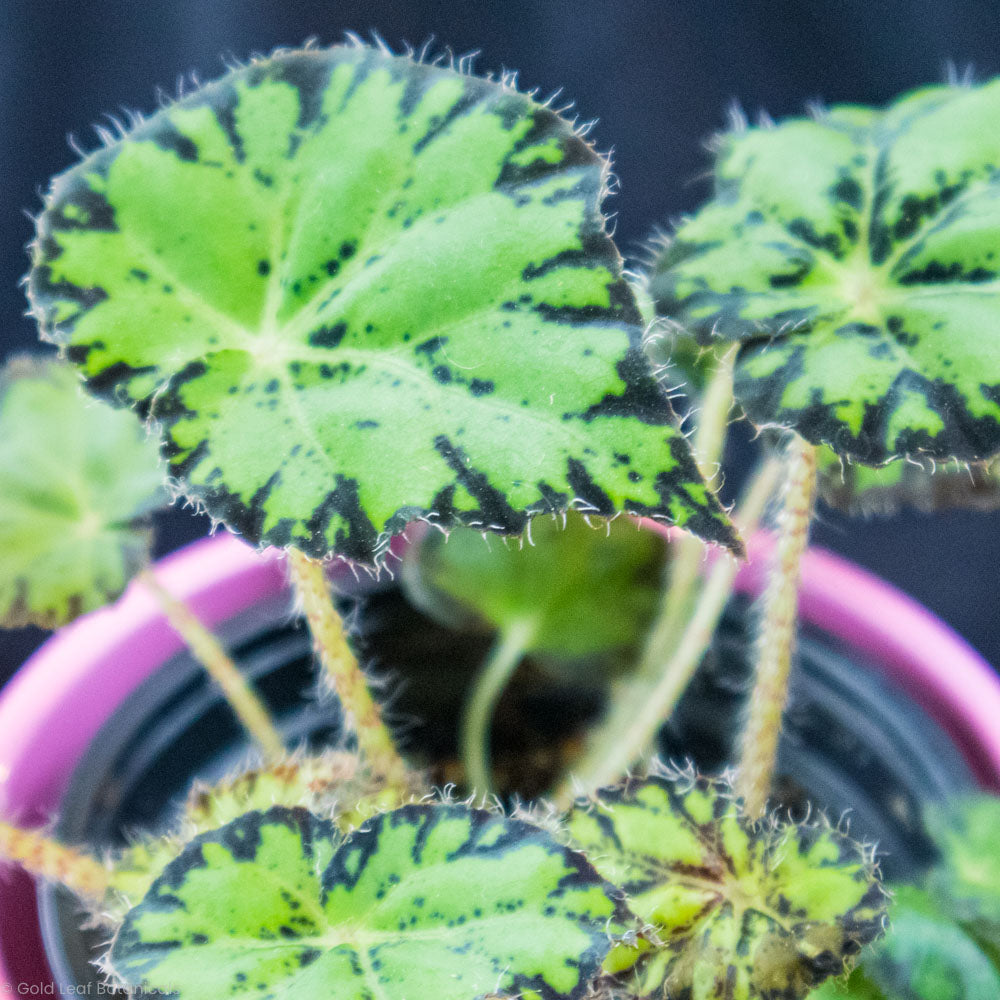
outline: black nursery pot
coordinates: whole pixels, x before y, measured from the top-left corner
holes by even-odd
[[[781,797],[793,815],[818,806],[835,820],[846,814],[853,836],[878,845],[884,875],[897,879],[932,862],[934,853],[919,820],[925,804],[975,787],[983,756],[960,752],[953,735],[886,675],[885,667],[807,623],[798,648],[779,761]],[[65,840],[104,846],[121,845],[124,830],[165,828],[175,815],[194,777],[213,779],[237,769],[248,750],[232,714],[197,665],[181,653],[145,681],[112,714],[75,769],[61,806],[58,832]],[[490,645],[489,637],[452,634],[437,626],[408,604],[396,586],[369,586],[362,597],[346,600],[366,663],[394,683],[392,714],[404,746],[442,781],[448,779],[456,742],[455,724],[467,685]],[[327,745],[340,733],[336,704],[317,700],[309,637],[300,623],[289,616],[287,595],[278,592],[244,611],[220,630],[239,663],[254,680],[290,744]],[[493,745],[505,779],[525,795],[537,793],[564,754],[603,709],[602,691],[560,684],[526,662],[497,710]],[[664,757],[693,760],[701,770],[718,771],[732,759],[732,742],[749,684],[748,636],[752,633],[748,600],[739,597],[732,602],[718,637],[670,725],[660,733]],[[68,992],[101,980],[90,963],[105,942],[102,933],[81,931],[79,907],[68,893],[48,885],[39,892],[42,932],[57,991]]]
[[[61,804],[55,834],[65,842],[115,847],[124,846],[129,831],[165,831],[180,811],[194,778],[213,781],[235,772],[252,756],[238,721],[200,665],[183,652],[142,683],[107,721],[75,769]],[[314,697],[316,682],[308,630],[288,614],[289,597],[280,594],[241,614],[219,630],[220,636],[267,706],[288,745],[324,746],[337,741],[341,729],[337,704]],[[89,995],[95,995],[100,979],[92,964],[107,939],[104,931],[81,929],[81,907],[71,893],[55,885],[42,885],[39,894],[39,916],[49,964],[60,995],[91,983]]]

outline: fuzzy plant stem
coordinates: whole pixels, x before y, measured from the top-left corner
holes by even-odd
[[[747,720],[743,733],[735,789],[744,800],[747,815],[755,819],[764,815],[771,788],[796,632],[801,561],[808,543],[809,530],[816,497],[817,461],[815,447],[794,434],[788,446],[786,456],[786,481],[777,527],[777,538],[766,590],[762,596],[762,618],[756,648],[756,671]]]
[[[671,714],[702,659],[733,590],[740,563],[726,554],[720,554],[711,568],[692,615],[667,662],[661,665],[659,680],[651,690],[645,685],[619,701],[594,735],[584,758],[575,770],[575,780],[565,783],[557,794],[558,805],[567,806],[577,790],[588,792],[617,781],[642,754],[653,740],[658,729]],[[759,467],[745,490],[733,519],[741,532],[748,533],[756,527],[781,479],[784,463],[771,457]]]
[[[685,534],[678,540],[671,562],[669,582],[647,640],[637,672],[638,681],[656,682],[662,667],[675,648],[681,630],[690,613],[694,590],[700,577],[705,551],[704,543],[693,535]],[[692,449],[701,474],[711,488],[716,488],[729,419],[733,404],[733,367],[739,345],[733,345],[719,359],[709,378],[698,415]]]
[[[140,574],[141,582],[155,597],[171,627],[183,638],[191,652],[222,691],[232,709],[249,734],[258,744],[267,762],[280,759],[285,753],[283,741],[263,703],[245,677],[216,638],[193,613],[190,608],[166,589],[151,570],[147,569]]]
[[[468,788],[479,798],[491,796],[493,791],[490,745],[490,727],[497,703],[504,689],[520,663],[536,631],[534,620],[526,619],[514,622],[501,631],[486,661],[473,683],[472,691],[466,705],[461,727],[460,750],[465,769]]]
[[[703,477],[712,489],[717,489],[724,446],[734,400],[733,392],[734,366],[740,344],[733,344],[719,358],[710,374],[697,416],[696,429],[692,445],[694,456]]]
[[[32,875],[62,884],[84,899],[99,902],[103,901],[109,886],[109,871],[94,858],[75,849],[59,843],[33,830],[24,830],[0,821],[0,860],[7,860],[15,863]]]
[[[359,749],[373,772],[385,778],[388,786],[402,798],[408,786],[408,771],[383,720],[378,706],[370,693],[366,679],[347,641],[342,621],[334,606],[322,563],[293,548],[288,550],[288,564],[291,581],[300,600],[312,635],[315,649],[328,679],[339,698],[347,725],[353,725],[356,731]]]

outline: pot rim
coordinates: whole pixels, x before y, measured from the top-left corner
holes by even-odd
[[[106,719],[144,679],[183,648],[183,642],[162,617],[155,599],[136,579],[116,603],[84,616],[52,636],[17,672],[0,697],[0,817],[27,824],[46,823],[55,810],[74,767]],[[156,563],[155,572],[165,586],[188,603],[206,625],[213,627],[284,587],[285,575],[277,551],[258,553],[228,532],[199,540]],[[20,872],[0,871],[5,882],[0,905],[0,984],[47,985],[51,983],[37,920],[35,883]]]
[[[799,612],[803,620],[843,640],[883,668],[886,676],[909,694],[952,738],[984,790],[1000,791],[1000,677],[974,647],[931,611],[880,577],[827,549],[810,548],[803,557]],[[771,533],[759,532],[751,539],[749,558],[735,581],[738,592],[754,596],[763,590],[773,545]]]
[[[75,764],[108,716],[137,686],[184,646],[139,580],[132,583],[117,603],[83,617],[54,635],[21,668],[0,696],[0,815],[24,823],[45,823],[56,807]],[[800,608],[802,619],[837,636],[864,653],[915,698],[950,734],[984,788],[1000,789],[1000,678],[971,646],[931,612],[869,572],[823,549],[810,549],[803,562]],[[210,628],[286,587],[282,556],[275,549],[260,553],[227,532],[194,542],[157,563],[156,572],[166,586],[183,599]],[[37,913],[32,882],[11,879],[0,902],[0,927],[24,926]],[[736,584],[738,592],[754,594],[762,590],[772,539],[764,532],[751,539],[748,562],[741,568]],[[0,983],[13,983],[21,967],[34,968],[22,955],[14,955],[3,934],[0,938]],[[351,568],[344,561],[334,565],[334,576],[350,577]]]

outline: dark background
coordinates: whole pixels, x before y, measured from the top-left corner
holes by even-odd
[[[345,30],[376,31],[393,47],[431,38],[460,54],[479,49],[478,71],[518,68],[522,89],[539,88],[544,96],[561,87],[583,119],[600,119],[591,136],[602,150],[611,148],[622,189],[613,199],[619,246],[627,256],[638,254],[651,228],[695,208],[706,194],[704,139],[726,124],[726,111],[735,100],[752,116],[764,108],[775,117],[798,113],[806,101],[881,103],[910,87],[943,79],[949,61],[981,80],[1000,72],[1000,2],[991,0],[790,0],[772,3],[720,0],[382,0],[292,3],[242,0],[0,0],[0,354],[32,349],[36,339],[18,283],[27,266],[25,251],[42,186],[76,159],[66,141],[71,134],[88,150],[97,144],[90,125],[124,107],[153,111],[157,86],[173,93],[179,75],[194,71],[204,80],[222,73],[221,55],[243,57],[315,36],[322,44],[338,41]],[[1000,515],[959,513],[859,522],[823,511],[813,538],[888,578],[939,613],[992,661],[1000,665],[996,583],[1000,576]],[[175,511],[163,518],[158,549],[162,553],[207,530],[206,522]],[[43,634],[28,630],[0,637],[0,682]]]

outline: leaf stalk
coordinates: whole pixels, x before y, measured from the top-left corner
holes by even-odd
[[[513,622],[501,631],[487,659],[473,683],[473,688],[466,706],[460,734],[460,751],[465,768],[468,787],[479,797],[488,797],[494,793],[490,749],[490,727],[495,710],[502,693],[521,661],[537,630],[535,622],[531,618]]]
[[[577,768],[575,782],[566,782],[556,795],[557,802],[565,807],[573,798],[577,789],[588,792],[615,782],[643,753],[653,739],[658,728],[669,717],[702,659],[733,590],[735,579],[741,564],[733,558],[721,554],[712,566],[691,618],[678,641],[674,652],[661,668],[659,681],[651,690],[647,684],[639,685],[630,695],[616,700],[612,711],[593,736],[588,751]],[[745,491],[733,519],[741,533],[750,533],[759,522],[780,480],[784,463],[772,457],[761,464]]]
[[[187,605],[166,589],[149,568],[138,574],[143,584],[156,599],[171,627],[184,640],[191,652],[218,686],[241,723],[261,749],[266,763],[280,760],[285,753],[283,741],[267,709],[249,682],[212,632],[208,630]]]
[[[287,553],[290,578],[306,617],[317,654],[327,677],[340,700],[346,724],[356,731],[359,749],[373,771],[384,778],[389,788],[402,800],[409,786],[408,770],[382,717],[379,707],[371,695],[365,676],[347,641],[343,623],[333,603],[322,563],[291,547]]]
[[[109,887],[109,872],[98,860],[80,851],[62,844],[34,830],[26,830],[0,821],[0,858],[16,863],[32,875],[64,885],[82,898],[94,902],[102,903]]]
[[[671,559],[669,581],[658,612],[648,637],[637,672],[640,683],[645,677],[651,685],[656,683],[663,665],[674,651],[682,628],[689,618],[695,589],[702,572],[702,564],[706,550],[704,543],[695,536],[685,533],[677,542],[676,553]],[[739,345],[732,345],[718,360],[710,375],[702,401],[692,448],[699,470],[710,488],[716,489],[727,429],[733,405],[733,368]]]
[[[808,544],[809,530],[816,499],[817,471],[817,449],[796,434],[792,436],[786,451],[786,482],[777,526],[778,534],[767,585],[761,600],[762,617],[756,650],[756,672],[747,721],[742,735],[740,756],[735,789],[744,800],[747,816],[760,819],[765,813],[773,776],[797,628],[798,594],[802,559]]]

